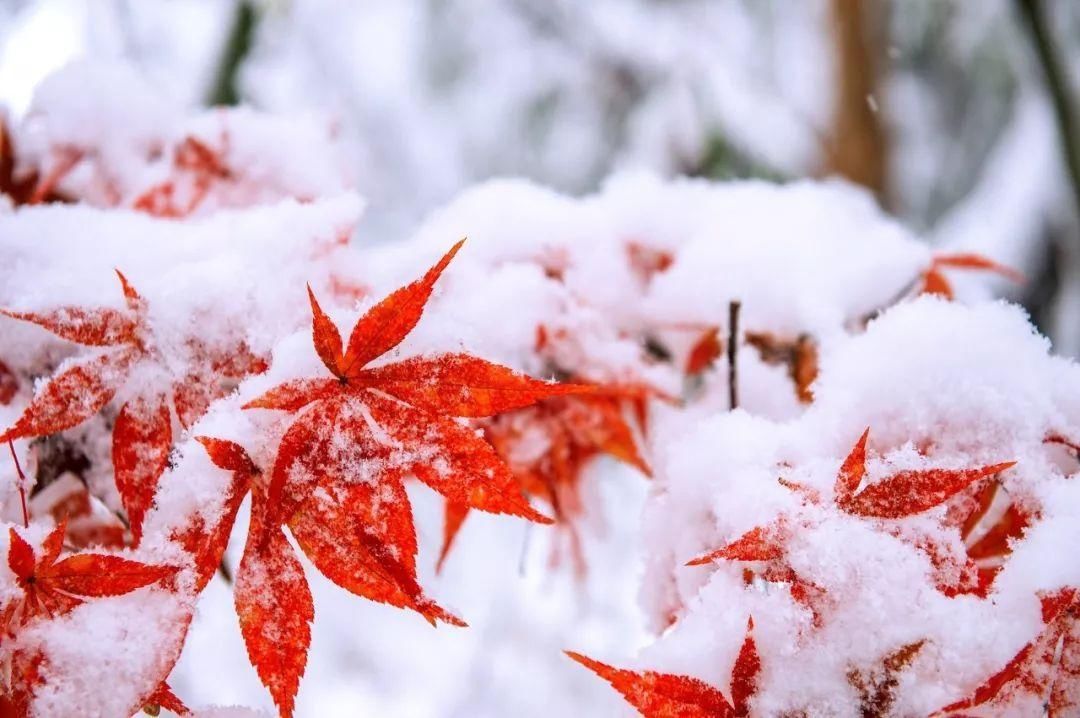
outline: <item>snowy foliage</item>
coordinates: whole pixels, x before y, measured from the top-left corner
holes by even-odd
[[[433,215],[406,241],[369,247],[350,240],[364,204],[336,159],[331,127],[239,110],[185,116],[120,67],[74,66],[44,84],[25,122],[4,132],[17,161],[0,180],[8,202],[0,219],[0,422],[11,447],[0,486],[0,591],[2,707],[14,715],[131,714],[146,705],[180,709],[186,691],[209,679],[191,650],[211,663],[217,647],[199,625],[242,634],[249,659],[281,715],[333,702],[333,687],[304,697],[309,644],[336,647],[328,662],[313,648],[309,679],[333,661],[390,665],[427,691],[404,707],[367,695],[357,701],[378,713],[611,714],[619,700],[562,655],[561,648],[667,675],[620,672],[576,653],[575,658],[613,683],[646,715],[698,715],[694,709],[757,715],[922,715],[974,697],[961,708],[1022,712],[1047,700],[1060,716],[1077,708],[1076,569],[1067,551],[1077,538],[1076,441],[1080,439],[1080,377],[1010,305],[946,300],[954,274],[1006,270],[973,255],[934,255],[859,191],[841,183],[711,183],[622,173],[591,197],[571,198],[519,180],[478,185]],[[388,636],[382,612],[354,630],[379,638],[356,650],[323,615],[352,620],[361,597],[468,628]],[[514,576],[517,548],[498,544],[533,521],[528,581]],[[648,497],[642,503],[596,480],[596,463]],[[537,672],[542,698],[497,664],[505,659]],[[652,644],[634,659],[644,633],[632,608],[638,590]],[[233,590],[242,631],[220,618]],[[438,540],[438,493],[446,498],[442,554]],[[112,115],[111,92],[127,98],[123,121]],[[979,300],[980,288],[960,285],[960,298]],[[230,707],[194,715],[255,715]]]

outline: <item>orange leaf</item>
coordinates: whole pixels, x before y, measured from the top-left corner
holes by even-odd
[[[364,483],[351,483],[343,477],[332,476],[322,482],[292,519],[289,526],[298,543],[319,570],[330,580],[354,594],[376,601],[415,610],[423,615],[433,624],[438,620],[460,625],[465,625],[425,597],[416,579],[415,556],[417,549],[410,504],[403,486],[397,480],[382,481],[377,488]]]
[[[307,405],[333,395],[341,386],[339,381],[335,379],[321,379],[299,379],[286,382],[268,391],[257,398],[245,404],[244,409],[260,408],[295,412]]]
[[[977,480],[994,475],[1013,466],[1016,462],[1006,462],[977,468],[956,470],[938,469],[899,472],[882,481],[869,486],[857,495],[839,499],[837,504],[842,510],[856,515],[883,518],[899,518],[923,512],[940,504]]]
[[[784,554],[783,536],[778,525],[769,527],[755,527],[729,544],[723,547],[689,561],[686,565],[691,566],[707,564],[719,559],[741,561],[764,561],[780,559]]]
[[[369,362],[398,345],[417,324],[437,280],[464,243],[464,238],[458,242],[420,279],[395,291],[370,309],[356,324],[351,333],[341,369],[345,375],[351,376]]]
[[[586,394],[595,390],[585,385],[545,382],[513,371],[507,368],[467,354],[445,354],[432,357],[415,357],[376,368],[355,372],[351,377],[359,386],[373,386],[417,407],[428,411],[464,417],[482,417],[530,405],[541,399],[568,394]]]
[[[695,343],[689,353],[684,371],[688,374],[697,374],[710,367],[723,351],[718,328],[712,327],[706,331]]]
[[[648,671],[636,672],[616,668],[571,651],[566,651],[566,655],[595,673],[608,682],[645,718],[725,718],[735,715],[734,709],[719,690],[696,678]]]
[[[866,472],[866,445],[868,440],[869,428],[867,428],[841,466],[834,487],[834,492],[839,502],[848,500],[855,492],[865,476]]]
[[[376,423],[394,439],[406,446],[428,448],[414,457],[405,455],[398,460],[422,481],[452,501],[488,512],[513,514],[541,523],[552,523],[549,519],[531,508],[506,465],[499,458],[490,445],[470,429],[443,417],[426,413],[370,392],[363,399]]]
[[[313,316],[313,338],[316,352],[326,367],[336,376],[343,376],[342,368],[344,359],[342,339],[336,326],[333,322],[321,309],[309,285],[307,289]]]
[[[296,693],[306,666],[314,609],[310,590],[301,565],[280,527],[272,527],[266,532],[258,524],[257,511],[253,509],[253,520],[239,568],[234,591],[235,606],[250,661],[278,707],[281,715],[287,718],[292,715]]]
[[[23,594],[1,612],[4,628],[10,628],[12,623],[22,626],[37,616],[58,617],[81,603],[83,598],[122,595],[172,576],[176,571],[174,567],[149,565],[111,555],[77,553],[58,561],[66,528],[65,522],[61,522],[43,541],[40,553],[36,557],[32,547],[13,529],[9,529],[10,544],[8,554],[8,563],[16,577]]]
[[[167,467],[172,443],[171,416],[163,395],[150,400],[139,397],[124,404],[117,418],[113,433],[112,453],[117,487],[128,515],[134,540],[137,546],[142,536],[142,525],[146,512],[152,504],[159,480]]]
[[[933,259],[933,264],[937,267],[942,267],[991,271],[1000,275],[1016,283],[1022,283],[1026,280],[1023,274],[1012,268],[975,253],[937,254]]]
[[[1029,519],[1014,505],[1010,505],[1008,509],[988,531],[967,549],[969,557],[976,560],[1010,554],[1009,539],[1019,539],[1029,524]]]
[[[258,469],[243,446],[231,441],[202,436],[196,436],[196,440],[203,445],[212,462],[221,469],[240,473],[249,477],[260,473]]]
[[[91,346],[110,346],[132,341],[137,325],[126,313],[111,308],[93,309],[89,310],[77,307],[66,307],[42,313],[0,310],[0,314],[16,319],[35,323],[60,337],[76,343]]]
[[[36,394],[13,426],[0,435],[0,442],[18,438],[44,436],[69,429],[89,419],[111,400],[123,378],[122,373],[127,367],[132,355],[128,349],[103,353],[93,357],[68,363],[63,370],[48,381]]]
[[[937,295],[949,300],[953,299],[954,295],[951,284],[941,272],[933,267],[925,272],[923,279],[923,286],[920,293],[925,294]]]
[[[162,682],[146,700],[145,705],[151,706],[155,709],[163,708],[184,717],[191,712],[175,694],[167,683]]]
[[[470,511],[468,506],[446,500],[444,508],[444,517],[443,540],[436,566],[436,574],[441,571],[454,541]]]
[[[87,554],[70,555],[46,570],[38,570],[38,582],[47,579],[53,587],[68,593],[89,597],[118,596],[157,582],[174,574],[176,568],[148,565],[111,555]]]
[[[222,560],[238,510],[252,479],[259,471],[243,448],[234,442],[201,436],[196,438],[206,449],[215,465],[233,473],[232,478],[223,500],[223,513],[214,526],[206,527],[200,518],[173,538],[180,543],[194,556],[198,576],[197,591],[201,591],[212,578]]]
[[[753,618],[748,619],[746,635],[733,669],[731,690],[735,716],[746,716],[750,715],[749,706],[749,701],[757,691],[759,674],[761,665],[755,642],[752,635],[753,627]]]

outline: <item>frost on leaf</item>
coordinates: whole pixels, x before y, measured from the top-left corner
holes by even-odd
[[[1048,718],[1063,718],[1076,715],[1080,708],[1080,603],[1076,589],[1067,588],[1041,598],[1044,629],[1026,645],[999,671],[988,678],[966,697],[940,709],[934,715],[958,718],[971,709],[987,708],[999,710],[1010,705],[1020,696],[1028,696],[1044,706]]]
[[[298,686],[305,669],[314,613],[311,593],[301,565],[280,527],[265,530],[258,524],[262,508],[253,509],[253,518],[235,584],[234,601],[248,655],[260,678],[269,690],[282,716],[291,716]]]
[[[351,437],[354,446],[365,446],[370,454],[363,461],[392,465],[399,470],[381,475],[380,480],[397,482],[411,473],[453,501],[486,511],[519,515],[534,521],[548,521],[530,507],[507,469],[485,441],[451,417],[479,417],[526,406],[546,397],[590,391],[589,387],[543,382],[469,355],[453,354],[413,358],[368,369],[366,364],[397,346],[418,322],[437,279],[462,245],[460,241],[420,279],[393,292],[358,319],[346,346],[312,295],[314,347],[334,379],[297,380],[281,385],[247,404],[245,408],[304,409],[286,432],[278,452],[267,491],[267,506],[272,507],[267,526],[288,522],[314,490],[322,475],[354,476],[358,458],[335,439],[340,434]]]
[[[177,569],[167,566],[151,566],[117,556],[101,554],[77,553],[60,559],[66,525],[62,523],[47,536],[39,550],[35,551],[15,529],[9,529],[8,565],[15,577],[22,593],[0,609],[1,624],[5,633],[27,624],[31,620],[39,617],[54,618],[68,612],[87,598],[122,595],[172,576]]]
[[[13,426],[0,434],[0,441],[45,436],[69,429],[88,420],[109,403],[136,365],[145,363],[163,367],[164,360],[147,319],[146,302],[118,270],[126,309],[65,307],[46,312],[3,311],[7,316],[39,325],[62,338],[82,345],[103,348],[98,354],[65,362],[35,395]],[[135,544],[141,540],[143,518],[149,508],[172,447],[172,421],[168,403],[171,398],[181,425],[187,427],[201,416],[212,399],[224,394],[230,382],[265,369],[265,363],[242,344],[224,349],[211,349],[192,337],[194,362],[185,378],[132,397],[121,407],[113,434],[112,452],[118,489],[126,509]]]

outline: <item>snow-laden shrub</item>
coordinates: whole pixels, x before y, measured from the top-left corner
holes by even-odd
[[[642,531],[642,601],[658,639],[638,663],[658,673],[620,672],[575,653],[647,714],[878,715],[929,713],[962,699],[1006,665],[1012,672],[975,697],[1017,711],[1049,696],[1062,716],[1071,708],[1073,570],[1070,566],[1075,366],[1053,358],[1016,309],[990,303],[969,307],[917,294],[948,294],[953,269],[1002,269],[976,256],[934,256],[857,191],[841,184],[714,184],[625,174],[595,195],[574,200],[523,182],[493,182],[473,189],[430,218],[411,240],[372,247],[348,243],[363,206],[336,164],[331,132],[241,109],[183,117],[118,68],[74,67],[46,83],[26,121],[3,134],[15,160],[0,166],[0,187],[9,199],[0,223],[0,418],[10,450],[0,491],[0,555],[3,709],[12,715],[129,714],[146,705],[184,710],[166,683],[206,586],[217,570],[230,573],[248,657],[283,715],[292,712],[316,613],[306,576],[314,569],[352,594],[415,612],[433,624],[469,621],[428,591],[427,565],[486,562],[474,544],[453,546],[471,508],[557,525],[534,529],[581,574],[590,571],[585,526],[606,511],[582,485],[586,467],[605,455],[652,477]],[[416,535],[411,505],[418,482],[447,498],[443,546]],[[570,691],[565,709],[613,710],[616,701]],[[220,562],[230,538],[244,553],[236,567]],[[573,666],[554,648],[544,669]]]

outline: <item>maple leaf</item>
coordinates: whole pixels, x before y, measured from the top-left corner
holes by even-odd
[[[98,355],[70,360],[38,391],[14,424],[0,435],[0,441],[49,435],[72,428],[88,420],[110,402],[136,363],[162,361],[146,316],[146,302],[118,270],[126,309],[65,307],[42,313],[0,310],[3,315],[36,324],[64,339],[87,346],[104,348]],[[234,380],[265,370],[265,363],[241,344],[224,351],[211,351],[198,343],[197,363],[206,366],[194,368],[187,378],[161,390],[149,390],[133,397],[120,408],[113,431],[112,452],[117,488],[127,513],[136,546],[141,538],[143,519],[153,500],[159,479],[167,466],[172,444],[171,399],[182,427],[187,427],[201,416],[212,399],[223,394],[227,386],[222,377]]]
[[[746,332],[745,337],[746,342],[757,349],[763,361],[768,364],[785,366],[791,379],[795,386],[797,395],[801,403],[810,403],[813,399],[813,393],[810,388],[818,375],[818,352],[816,342],[808,334],[802,334],[793,340],[782,340],[769,333],[759,332]]]
[[[1063,718],[1076,715],[1080,707],[1080,604],[1080,594],[1076,589],[1066,588],[1055,593],[1040,597],[1044,629],[1017,653],[1002,669],[988,678],[966,697],[936,711],[933,716],[961,716],[963,711],[985,705],[1001,709],[1008,707],[1011,702],[1025,694],[1032,697],[1044,706],[1048,718]]]
[[[837,506],[845,512],[866,517],[899,518],[923,512],[939,505],[976,481],[999,473],[1013,466],[1016,462],[1006,462],[969,469],[931,469],[899,471],[884,479],[868,486],[856,494],[856,490],[866,476],[866,444],[869,433],[868,428],[843,463],[835,487]]]
[[[208,533],[199,522],[177,537],[195,556],[200,590],[212,576],[221,559],[238,506],[249,487],[253,496],[252,521],[235,582],[236,610],[251,661],[284,716],[291,714],[293,698],[304,670],[314,614],[308,585],[295,554],[280,529],[264,527],[265,476],[239,443],[207,437],[197,437],[215,465],[233,474],[221,519]],[[303,508],[291,517],[289,528],[300,547],[321,573],[350,592],[370,599],[415,610],[433,623],[438,620],[457,625],[465,625],[424,596],[417,581],[415,565],[416,543],[408,500],[401,483],[387,482],[378,487],[349,481],[346,477],[329,474],[323,479]]]
[[[146,701],[142,709],[144,713],[153,716],[158,716],[162,708],[182,716],[190,715],[190,711],[180,699],[175,694],[167,683],[162,682]]]
[[[651,470],[639,452],[633,430],[626,421],[622,405],[625,399],[636,400],[646,391],[637,387],[597,386],[594,395],[558,396],[543,400],[532,406],[501,414],[483,423],[485,437],[509,468],[524,495],[542,499],[551,506],[557,524],[570,531],[576,566],[584,567],[573,521],[582,508],[579,492],[581,478],[586,465],[601,455],[608,455],[637,469],[648,477]],[[468,505],[448,501],[445,508],[443,544],[436,569],[440,571],[458,531],[468,514]]]
[[[52,618],[65,614],[89,598],[121,595],[158,582],[175,574],[175,567],[149,565],[112,555],[76,553],[59,560],[66,526],[61,522],[44,540],[38,553],[13,529],[9,529],[8,564],[23,595],[10,601],[0,612],[4,629],[8,630],[24,625],[34,618],[42,616]]]
[[[729,702],[722,692],[697,678],[686,676],[646,671],[637,672],[613,667],[572,651],[566,651],[566,655],[595,673],[608,682],[645,718],[718,718],[741,717],[749,715],[749,702],[757,689],[760,660],[752,634],[753,622],[749,619],[745,638],[733,667],[731,691],[733,700]]]
[[[782,558],[785,553],[786,532],[782,530],[783,522],[778,522],[767,527],[756,527],[725,546],[700,556],[687,562],[687,566],[704,565],[720,559],[742,561],[768,561]]]
[[[717,327],[711,327],[703,332],[691,347],[687,357],[684,370],[686,374],[698,374],[710,367],[723,351],[723,347]]]
[[[867,474],[866,465],[869,429],[866,429],[840,466],[834,485],[835,507],[860,518],[897,519],[923,512],[941,504],[980,479],[995,475],[1015,464],[1008,462],[973,469],[901,471],[858,492]],[[822,625],[824,592],[822,588],[802,577],[787,562],[787,546],[794,524],[784,515],[768,525],[755,527],[729,543],[691,559],[687,566],[699,566],[722,560],[760,563],[764,565],[756,572],[763,580],[789,584],[792,599],[808,608],[813,614],[815,625]],[[1027,522],[1018,525],[1006,522],[995,526],[969,548],[965,563],[959,566],[960,582],[945,581],[956,561],[942,547],[930,540],[914,541],[894,527],[884,528],[901,539],[913,543],[928,556],[938,575],[938,588],[948,596],[971,592],[985,597],[999,568],[980,567],[975,564],[975,559],[992,556],[999,557],[1008,552],[1007,540],[1022,531]],[[781,484],[801,495],[804,504],[822,504],[821,496],[811,488],[780,479]],[[756,574],[748,570],[746,577],[748,582]],[[966,538],[973,525],[961,537]]]
[[[17,171],[18,155],[6,122],[0,117],[0,194],[7,195],[15,206],[39,204],[43,202],[71,201],[55,191],[56,184],[75,166],[81,157],[81,153],[69,148],[60,152],[60,160],[54,169],[45,178],[41,178],[37,170],[21,173]]]
[[[392,293],[359,318],[346,344],[311,292],[314,348],[332,377],[289,381],[267,392],[244,407],[297,411],[304,409],[288,428],[281,442],[267,492],[267,503],[273,514],[267,518],[267,526],[287,521],[334,461],[346,463],[356,458],[334,446],[335,430],[345,431],[353,442],[395,462],[398,476],[387,477],[393,482],[410,473],[451,499],[488,512],[515,514],[538,522],[550,522],[527,504],[508,469],[485,441],[450,417],[483,417],[528,405],[550,396],[592,392],[592,387],[544,382],[464,353],[417,357],[369,368],[368,363],[396,347],[417,324],[439,276],[461,247],[463,239],[420,279]],[[349,476],[351,467],[343,465],[339,473]],[[372,438],[373,427],[377,428],[381,442]]]
[[[1023,284],[1025,280],[1024,276],[1017,271],[981,255],[972,253],[955,253],[951,254],[938,254],[933,257],[930,266],[922,273],[920,294],[935,294],[951,300],[954,296],[952,286],[944,274],[943,269],[959,269],[989,271],[997,274],[1017,284]]]
[[[924,640],[903,645],[883,658],[879,667],[866,672],[852,667],[846,674],[848,682],[858,692],[860,700],[859,712],[862,718],[880,718],[891,715],[897,697],[896,692],[899,685],[899,673],[909,667],[925,644]]]
[[[391,293],[358,319],[346,343],[309,288],[314,348],[331,377],[292,380],[272,389],[243,407],[298,411],[281,440],[268,478],[236,449],[203,439],[218,466],[247,475],[253,498],[252,523],[237,581],[237,608],[249,655],[283,715],[288,715],[305,664],[310,632],[310,591],[280,527],[287,525],[300,547],[325,576],[353,594],[418,612],[430,622],[463,623],[425,597],[417,581],[415,558],[417,548],[412,512],[403,482],[413,475],[454,503],[491,512],[515,514],[537,522],[551,522],[530,507],[509,470],[486,441],[451,417],[485,417],[554,396],[593,392],[593,387],[542,382],[465,353],[415,357],[370,368],[369,363],[396,347],[419,321],[437,280],[462,245],[461,241],[419,279]],[[287,642],[272,637],[288,635]]]
[[[259,525],[266,509],[259,506],[262,500],[255,500],[248,538],[238,570],[234,593],[235,606],[248,655],[262,682],[268,689],[282,716],[291,716],[296,692],[306,666],[314,609],[311,593],[301,565],[280,527],[265,529]]]
[[[222,158],[227,150],[227,135],[222,134],[225,147],[221,152],[213,149],[196,137],[188,136],[173,151],[173,176],[149,189],[134,200],[133,209],[158,217],[171,218],[182,218],[194,212],[205,199],[215,181],[232,179],[232,172]]]

